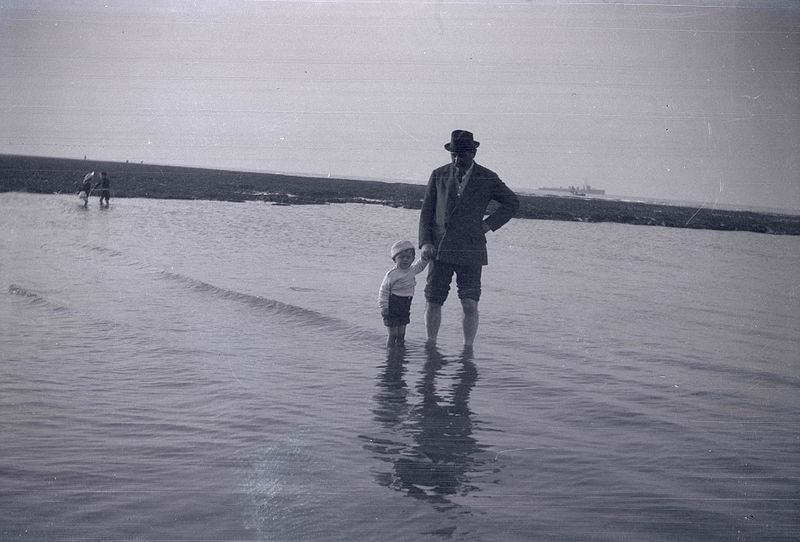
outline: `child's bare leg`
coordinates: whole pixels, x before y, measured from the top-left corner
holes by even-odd
[[[405,331],[406,325],[402,325],[400,326],[393,326],[389,327],[389,335],[387,343],[387,347],[404,344]]]
[[[389,334],[387,342],[387,347],[391,347],[395,345],[397,341],[398,334],[398,330],[399,326],[389,326],[388,329]]]

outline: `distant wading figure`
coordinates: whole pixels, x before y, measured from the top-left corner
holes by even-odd
[[[102,208],[104,199],[106,207],[108,207],[110,202],[110,181],[107,175],[107,172],[103,171],[100,175],[101,175],[100,181],[96,184],[94,188],[100,188],[99,203]]]
[[[93,171],[87,174],[86,174],[81,185],[79,195],[79,199],[83,200],[83,206],[86,207],[88,206],[88,199],[91,193],[92,189],[92,181],[95,177],[95,172]]]
[[[495,173],[473,161],[480,142],[474,141],[472,132],[456,130],[451,133],[451,141],[443,146],[451,154],[451,163],[435,169],[430,176],[419,220],[419,244],[423,256],[432,258],[427,278],[425,293],[427,303],[425,317],[428,345],[436,344],[441,320],[441,308],[447,297],[452,279],[455,273],[459,299],[463,309],[463,331],[465,347],[471,348],[477,332],[479,320],[478,305],[481,293],[481,267],[488,264],[485,234],[500,228],[514,216],[519,206],[519,199],[500,179]],[[493,199],[501,205],[491,214],[484,218],[487,207]]]

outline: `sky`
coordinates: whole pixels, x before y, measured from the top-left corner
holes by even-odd
[[[800,2],[779,0],[618,2],[522,1],[295,1],[0,0],[0,153],[150,163],[419,183],[427,182],[431,170],[450,161],[444,147],[453,129],[470,129],[481,144],[475,161],[497,172],[513,190],[524,192],[546,186],[591,185],[618,196],[800,210]]]

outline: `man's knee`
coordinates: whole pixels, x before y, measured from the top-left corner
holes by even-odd
[[[466,298],[461,300],[462,308],[463,308],[464,314],[469,316],[478,314],[478,301],[473,299]]]
[[[426,312],[430,314],[436,314],[441,313],[442,308],[442,304],[431,301],[427,301],[426,304]]]
[[[447,292],[443,295],[438,295],[430,293],[426,289],[425,294],[425,298],[428,306],[433,305],[437,306],[441,308],[445,302],[447,298]]]

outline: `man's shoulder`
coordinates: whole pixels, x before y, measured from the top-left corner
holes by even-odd
[[[433,170],[432,175],[437,176],[444,176],[449,175],[452,166],[453,165],[449,163],[444,165],[443,165]]]
[[[476,162],[473,166],[473,175],[488,178],[499,178],[499,176],[493,171],[481,165]]]

